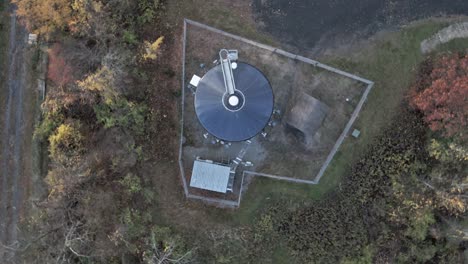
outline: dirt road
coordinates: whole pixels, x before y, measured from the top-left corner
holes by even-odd
[[[6,89],[6,96],[5,105],[0,105],[0,114],[3,115],[3,123],[1,128],[0,153],[0,188],[1,192],[0,201],[0,242],[4,245],[14,248],[17,244],[18,234],[18,225],[23,201],[24,187],[21,183],[27,177],[24,175],[23,164],[25,158],[23,148],[25,134],[24,125],[24,99],[27,83],[27,65],[26,61],[27,37],[27,33],[23,26],[18,24],[15,10],[11,7],[11,13],[9,39],[9,44],[7,58],[7,79],[0,87],[2,89]],[[0,263],[6,263],[14,257],[13,252],[7,250],[0,254]]]

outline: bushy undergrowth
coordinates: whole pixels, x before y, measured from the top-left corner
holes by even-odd
[[[353,168],[352,172],[344,181],[340,191],[308,207],[293,211],[276,229],[299,260],[306,262],[327,263],[343,261],[351,263],[366,259],[370,262],[426,263],[455,263],[462,258],[463,245],[459,230],[461,221],[466,218],[467,208],[467,199],[463,194],[466,189],[464,184],[468,158],[461,138],[456,136],[448,137],[446,133],[437,133],[429,132],[423,113],[410,109],[407,103],[404,103],[397,119],[387,128],[386,132],[373,143],[366,154]],[[425,80],[424,76],[431,73],[432,69],[423,64],[418,80]],[[430,79],[424,86],[431,86]],[[455,118],[455,126],[460,127]]]
[[[120,98],[115,101],[107,103],[103,103],[98,105],[94,108],[98,121],[102,123],[105,128],[111,128],[117,126],[128,128],[133,131],[136,135],[140,135],[144,134],[146,122],[145,121],[148,110],[145,104],[130,102],[124,98]]]
[[[22,257],[26,262],[55,263],[118,263],[122,258],[134,263],[171,263],[175,260],[185,264],[193,255],[179,235],[167,228],[156,224],[157,220],[151,208],[155,205],[155,195],[148,180],[141,177],[138,167],[148,154],[142,149],[148,146],[143,140],[149,137],[147,121],[156,122],[159,117],[152,114],[165,105],[150,106],[153,89],[169,90],[153,80],[163,42],[159,18],[164,8],[163,2],[158,0],[127,1],[123,0],[100,1],[96,0],[16,0],[19,15],[23,17],[29,30],[39,33],[41,38],[55,43],[50,50],[48,94],[43,106],[43,120],[36,128],[34,136],[48,146],[51,162],[45,179],[50,191],[38,213],[40,217],[34,216],[27,220],[32,243]],[[44,233],[48,234],[38,240],[34,237]],[[147,84],[155,82],[155,87]],[[143,83],[141,76],[146,76]]]
[[[83,137],[80,130],[81,126],[78,121],[72,123],[66,124],[61,124],[56,130],[49,138],[49,150],[52,160],[65,164],[69,162],[75,157],[79,156],[83,151],[84,144],[83,143]]]

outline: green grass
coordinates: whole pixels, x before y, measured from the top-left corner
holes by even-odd
[[[354,126],[362,131],[359,139],[348,138],[341,147],[339,153],[335,158],[326,172],[323,178],[341,178],[349,172],[351,167],[365,151],[367,147],[383,129],[389,128],[388,125],[398,112],[398,108],[404,99],[414,77],[419,65],[424,58],[420,51],[420,42],[447,25],[442,23],[427,22],[428,23],[405,29],[400,32],[391,34],[388,38],[380,41],[373,49],[359,55],[356,60],[348,60],[340,58],[328,58],[328,63],[342,69],[359,74],[376,82]]]
[[[455,39],[447,43],[441,45],[437,47],[436,52],[451,52],[466,51],[468,48],[468,38],[462,38],[458,39]]]
[[[238,213],[235,217],[236,222],[248,224],[252,222],[262,209],[280,201],[292,207],[313,202],[317,199],[321,199],[332,191],[338,189],[342,179],[351,171],[352,167],[366,151],[370,143],[385,129],[391,129],[388,125],[397,114],[400,105],[404,99],[417,70],[419,64],[423,61],[424,57],[420,52],[420,42],[444,27],[445,23],[428,22],[391,34],[351,60],[332,56],[321,60],[340,69],[352,72],[374,81],[375,85],[370,94],[354,126],[361,131],[361,136],[357,139],[350,137],[346,139],[322,178],[319,184],[314,186],[287,183],[263,179],[255,179],[245,195]],[[440,47],[440,51],[462,50],[468,48],[468,42],[464,40],[455,40]]]
[[[354,126],[362,131],[359,140],[350,137],[346,139],[322,178],[319,184],[312,186],[288,183],[261,178],[255,178],[244,195],[239,209],[233,211],[229,210],[221,210],[208,206],[203,209],[205,216],[213,221],[229,226],[251,225],[257,221],[258,217],[270,207],[280,203],[285,210],[297,208],[312,203],[329,195],[335,190],[339,190],[342,179],[351,171],[352,167],[366,151],[368,147],[372,142],[388,125],[395,116],[415,75],[418,65],[425,58],[420,52],[420,42],[447,25],[447,23],[427,21],[404,29],[398,32],[390,33],[383,39],[376,41],[351,58],[330,57],[317,59],[323,62],[374,81],[375,85]],[[277,46],[277,43],[268,36],[258,31],[255,26],[244,22],[233,14],[225,11],[222,1],[211,1],[207,10],[200,10],[194,0],[188,0],[181,4],[175,1],[169,9],[168,16],[172,17],[176,23],[181,23],[181,17],[189,18],[260,42]],[[457,40],[442,46],[441,51],[458,50],[468,47],[468,42]],[[274,259],[281,259],[287,255],[283,249]]]
[[[440,22],[424,22],[390,34],[384,38],[363,49],[362,53],[351,58],[330,57],[317,59],[323,62],[353,73],[374,81],[375,85],[355,124],[356,128],[362,131],[360,139],[347,138],[324,175],[318,185],[311,186],[288,183],[261,178],[255,178],[244,194],[240,208],[236,210],[228,210],[196,204],[197,217],[194,213],[186,214],[186,218],[199,217],[204,221],[223,225],[227,229],[240,227],[253,226],[258,220],[262,213],[266,212],[272,207],[278,207],[283,212],[301,207],[333,194],[335,190],[339,191],[342,180],[351,171],[352,167],[366,151],[368,147],[372,142],[388,125],[395,116],[407,92],[419,64],[424,58],[419,49],[420,42],[448,24]],[[190,18],[257,41],[278,46],[268,35],[258,32],[255,26],[250,23],[245,23],[234,14],[225,12],[222,1],[209,0],[208,9],[199,9],[194,0],[187,0],[182,4],[177,1],[170,2],[172,7],[168,9],[168,16],[173,18],[174,23],[181,23],[181,17]],[[186,221],[177,224],[167,218],[167,225],[171,225],[176,229],[186,231],[186,236],[194,240],[204,237],[202,228]],[[284,246],[282,241],[275,241],[273,245],[264,245],[274,248],[271,258],[274,263],[294,262],[288,249]],[[466,42],[457,40],[442,46],[440,50],[460,50],[468,46]]]
[[[259,31],[256,26],[256,23],[249,18],[249,16],[236,8],[230,9],[226,6],[226,2],[218,0],[207,0],[203,2],[203,8],[200,8],[200,1],[194,0],[186,0],[182,1],[168,1],[167,13],[166,14],[168,19],[172,20],[176,23],[181,23],[183,18],[194,20],[240,36],[256,40],[265,44],[273,45],[277,44],[272,37]],[[241,18],[244,14],[246,17]]]
[[[256,179],[249,189],[243,200],[237,215],[233,215],[235,221],[242,224],[252,225],[263,211],[281,200],[284,210],[293,209],[322,198],[333,190],[339,190],[341,180],[351,171],[352,167],[376,137],[385,129],[391,129],[388,124],[397,116],[399,107],[404,99],[414,77],[419,65],[425,58],[420,52],[420,42],[447,25],[443,23],[427,22],[390,35],[385,39],[380,41],[372,48],[356,56],[353,60],[333,57],[327,58],[322,61],[348,71],[356,73],[374,81],[375,85],[354,126],[362,131],[360,139],[348,138],[343,144],[318,185],[312,186],[296,185],[262,179]],[[464,39],[459,39],[440,46],[436,52],[468,50],[468,41]],[[274,263],[284,263],[283,259],[288,259],[289,253],[287,249],[275,250]]]

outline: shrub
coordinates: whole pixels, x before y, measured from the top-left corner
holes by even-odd
[[[429,154],[436,159],[443,162],[457,162],[464,161],[464,162],[468,161],[468,147],[462,143],[457,139],[432,139],[428,147]]]
[[[405,247],[407,249],[403,252],[400,252],[397,258],[397,263],[426,263],[430,260],[435,256],[437,252],[437,248],[429,242],[423,242],[419,244],[409,242]]]
[[[117,92],[114,88],[115,79],[114,72],[105,65],[98,70],[94,73],[89,75],[82,81],[78,81],[78,86],[83,89],[96,92],[104,98],[105,102],[110,103],[115,100],[118,96]]]
[[[146,203],[150,204],[155,201],[155,196],[156,198],[155,192],[150,188],[143,188],[142,193],[142,195]]]
[[[140,15],[137,17],[137,21],[139,25],[143,25],[152,21],[156,18],[156,15],[157,11],[161,6],[161,0],[140,0],[138,4],[138,7]]]
[[[365,246],[367,247],[363,248],[362,253],[360,256],[353,258],[347,258],[342,261],[341,264],[372,264],[373,262],[373,257],[375,249],[374,248],[370,246]]]
[[[270,238],[274,232],[274,220],[272,215],[268,214],[263,214],[260,218],[256,223],[254,227],[254,242],[265,242],[269,241],[268,238]]]
[[[63,124],[59,126],[56,130],[54,134],[49,137],[49,150],[51,158],[56,161],[63,163],[67,163],[70,159],[75,157],[82,153],[83,149],[83,137],[79,131],[80,127],[79,122],[75,122],[70,124]]]
[[[61,168],[56,168],[58,169],[49,170],[45,179],[45,181],[47,184],[49,188],[49,198],[54,197],[58,197],[62,196],[65,192],[66,185],[64,176],[67,172],[67,171]]]
[[[382,230],[393,227],[401,233],[408,225],[414,228],[408,231],[408,235],[426,235],[427,226],[431,223],[430,218],[421,218],[413,221],[407,218],[413,217],[413,207],[419,207],[419,196],[413,197],[411,192],[415,187],[412,175],[423,167],[414,165],[424,157],[423,147],[425,142],[426,128],[420,117],[413,112],[403,111],[390,129],[370,147],[369,151],[354,167],[349,176],[345,179],[340,192],[324,200],[317,201],[308,207],[289,213],[287,219],[280,224],[280,232],[286,236],[288,244],[298,258],[311,262],[324,263],[337,263],[345,259],[354,259],[358,253],[365,249],[365,246],[377,236],[383,240],[386,240]]]
[[[127,44],[134,45],[138,43],[138,41],[137,37],[133,32],[126,30],[123,33],[123,39]]]
[[[125,234],[125,236],[128,240],[133,241],[142,237],[148,232],[148,228],[151,224],[152,218],[151,214],[148,212],[142,212],[135,208],[124,208],[121,218],[122,223],[126,225],[127,231]]]
[[[66,62],[62,54],[62,48],[60,44],[54,44],[49,51],[49,62],[48,67],[47,78],[53,82],[53,83],[59,87],[62,87],[70,83],[73,79],[72,71],[74,71],[70,64]]]
[[[141,181],[139,177],[129,173],[121,180],[119,182],[125,189],[125,191],[131,194],[135,194],[141,192],[142,190]]]
[[[409,225],[404,234],[412,239],[422,241],[426,238],[429,226],[435,223],[434,215],[430,209],[423,209],[421,210],[413,211],[414,214],[409,218]]]
[[[156,60],[158,55],[159,50],[161,45],[163,44],[164,38],[163,36],[162,36],[152,43],[147,41],[144,42],[145,51],[143,55],[143,60]]]
[[[99,122],[103,123],[105,128],[109,128],[113,127],[118,126],[130,129],[139,135],[143,134],[145,129],[145,121],[148,109],[146,105],[137,103],[131,102],[123,98],[116,99],[118,100],[107,103],[103,103],[98,105],[94,108],[97,118]]]
[[[45,112],[43,120],[36,126],[34,133],[34,138],[35,138],[41,141],[44,141],[49,138],[49,137],[63,121],[64,120],[64,116],[58,111],[50,110],[52,111]]]

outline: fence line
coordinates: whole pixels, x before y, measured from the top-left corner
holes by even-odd
[[[289,177],[285,176],[281,176],[269,174],[262,173],[251,171],[244,171],[245,174],[248,174],[254,176],[264,177],[277,180],[290,182],[295,183],[305,184],[314,185],[318,183],[314,180],[306,180]]]
[[[181,127],[180,131],[179,164],[185,196],[190,199],[195,199],[213,203],[236,207],[240,205],[242,195],[244,178],[246,174],[254,176],[295,183],[313,185],[318,184],[330,163],[349,132],[349,131],[357,118],[366,100],[368,95],[374,84],[374,82],[355,75],[302,56],[295,54],[236,35],[224,31],[189,19],[184,19],[183,28],[183,41],[182,64],[182,101],[181,105],[182,113],[180,123]],[[294,60],[298,60],[314,66],[346,77],[367,84],[367,87],[345,128],[336,142],[314,180],[306,180],[251,171],[243,171],[241,181],[239,196],[237,202],[223,199],[206,197],[190,194],[186,180],[182,155],[183,151],[184,123],[185,97],[185,64],[186,54],[187,26],[188,24],[196,26],[243,42],[272,52],[289,58]]]
[[[333,148],[327,157],[327,158],[324,163],[316,177],[315,180],[318,183],[322,177],[325,172],[325,171],[335,155],[344,140],[349,132],[361,109],[364,103],[367,99],[367,97],[369,93],[373,86],[373,83],[370,83],[366,89],[363,96],[362,95],[361,99],[342,133],[336,142]]]
[[[187,196],[189,195],[185,173],[184,169],[182,156],[183,150],[184,126],[184,122],[185,100],[185,68],[186,46],[186,33],[187,25],[185,20],[184,19],[183,28],[183,37],[182,41],[183,46],[182,55],[182,75],[181,80],[182,88],[182,92],[181,109],[182,113],[180,123],[180,135],[179,156],[179,160],[178,158],[182,181],[185,195]]]
[[[220,204],[227,206],[234,207],[238,207],[240,202],[234,201],[227,200],[223,199],[206,197],[197,195],[187,194],[187,198],[193,199],[200,200],[207,202],[215,203]]]
[[[207,30],[229,37],[260,48],[285,56],[292,59],[301,61],[315,66],[350,78],[368,84],[373,82],[358,76],[338,69],[308,58],[295,54],[267,45],[236,35],[227,32],[207,25],[205,24],[188,19],[183,20],[188,24],[200,27]]]

